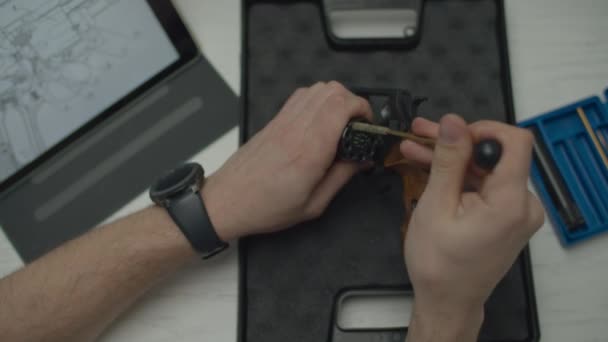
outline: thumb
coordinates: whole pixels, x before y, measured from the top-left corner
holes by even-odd
[[[447,114],[441,118],[439,125],[439,135],[434,149],[429,180],[427,187],[428,195],[433,198],[433,202],[451,213],[455,213],[458,207],[462,191],[463,184],[467,171],[472,152],[472,138],[466,123],[462,118],[454,114]]]

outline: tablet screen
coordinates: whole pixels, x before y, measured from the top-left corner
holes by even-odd
[[[178,60],[180,55],[147,1],[138,0],[0,0],[0,182],[4,181],[137,88]]]

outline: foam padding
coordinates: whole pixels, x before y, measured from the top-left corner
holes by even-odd
[[[357,86],[408,89],[413,95],[429,96],[429,101],[420,107],[420,116],[435,119],[448,112],[460,113],[468,122],[482,119],[507,120],[503,90],[497,20],[497,3],[493,1],[426,1],[422,37],[418,46],[411,50],[333,50],[326,37],[319,3],[312,1],[280,2],[248,1],[244,8],[246,19],[245,98],[244,137],[249,138],[266,125],[289,95],[298,87],[307,86],[319,80],[335,80]],[[410,287],[403,260],[400,227],[403,217],[401,181],[395,174],[359,174],[340,192],[321,218],[280,233],[248,238],[242,241],[242,337],[246,342],[327,341],[331,330],[333,305],[339,290],[349,287]],[[527,287],[524,259],[520,258],[495,290],[486,307],[486,318],[480,335],[483,340],[524,341],[532,335],[530,323],[536,315],[529,297],[533,289]]]

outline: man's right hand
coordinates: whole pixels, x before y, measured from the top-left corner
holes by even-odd
[[[438,139],[433,152],[412,142],[404,142],[400,148],[405,157],[423,163],[432,163],[429,182],[412,216],[405,242],[405,259],[414,290],[414,310],[407,341],[476,341],[483,317],[483,305],[498,282],[511,267],[518,254],[543,223],[544,215],[540,202],[527,188],[531,156],[533,137],[528,131],[497,122],[481,121],[468,125],[457,115],[445,115],[438,124],[422,119],[416,119],[413,125],[413,133]],[[477,189],[472,192],[463,192],[465,178],[475,177],[470,166],[473,143],[485,138],[494,138],[502,144],[503,150],[502,158],[492,172],[477,180]]]

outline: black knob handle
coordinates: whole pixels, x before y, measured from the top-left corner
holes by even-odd
[[[497,140],[493,139],[484,139],[475,144],[474,149],[473,156],[475,164],[483,170],[490,171],[496,166],[500,159],[502,154],[502,146]]]

